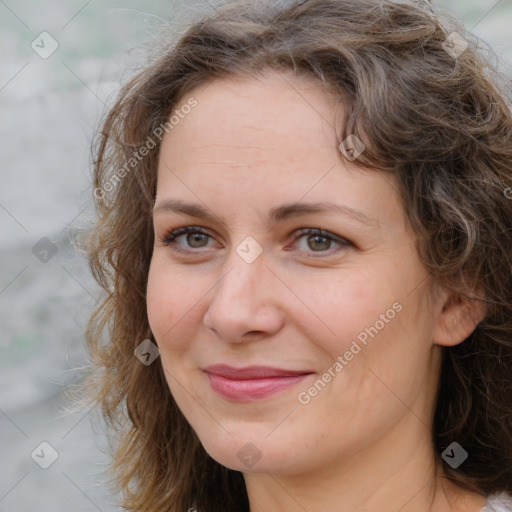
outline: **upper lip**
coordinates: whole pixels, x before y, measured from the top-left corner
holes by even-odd
[[[269,378],[278,377],[290,377],[310,374],[314,372],[307,370],[294,370],[263,366],[250,366],[239,368],[232,367],[224,364],[218,364],[209,366],[203,369],[205,372],[213,374],[233,380],[248,380]]]

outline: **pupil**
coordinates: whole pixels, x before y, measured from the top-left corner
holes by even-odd
[[[324,237],[316,235],[313,235],[313,239],[316,241],[314,243],[318,242],[320,239],[320,245],[322,245],[324,246],[319,248],[322,249],[328,249],[331,241]],[[310,245],[310,248],[314,249],[315,248]],[[324,243],[322,244],[322,240]],[[318,245],[317,248],[318,250]]]
[[[205,237],[206,236],[200,233],[192,233],[187,237],[187,241],[191,246],[196,247],[200,247],[205,245],[201,245],[201,237]],[[195,242],[199,242],[198,246]]]

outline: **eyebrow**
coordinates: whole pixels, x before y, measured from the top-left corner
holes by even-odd
[[[349,217],[365,225],[379,227],[379,221],[371,217],[360,211],[347,206],[335,203],[324,202],[316,203],[291,203],[272,208],[269,212],[269,219],[275,223],[291,218],[307,214],[324,213],[334,213]],[[167,213],[171,212],[207,220],[218,220],[218,217],[210,212],[207,208],[197,204],[189,203],[179,200],[165,199],[156,204],[153,210],[153,214],[163,212]]]

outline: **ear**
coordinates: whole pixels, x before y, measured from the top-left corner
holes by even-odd
[[[487,313],[487,306],[482,302],[473,300],[461,295],[450,293],[447,297],[440,312],[434,329],[433,340],[435,344],[446,346],[453,346],[462,342],[470,336],[474,331],[479,322],[481,322]]]

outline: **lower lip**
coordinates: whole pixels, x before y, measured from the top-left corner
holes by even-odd
[[[224,397],[235,401],[244,402],[250,402],[266,398],[288,389],[294,386],[310,374],[287,377],[278,377],[249,380],[234,380],[208,373],[210,384],[213,390]]]

